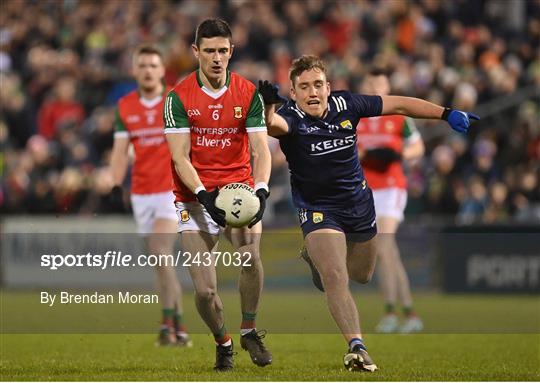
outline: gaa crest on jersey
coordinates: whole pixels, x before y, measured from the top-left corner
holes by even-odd
[[[180,219],[182,223],[188,222],[190,218],[189,211],[187,210],[182,210],[180,213]]]
[[[312,217],[313,223],[318,223],[322,222],[324,217],[323,214],[324,213],[317,212],[313,212],[313,216]]]
[[[353,126],[350,120],[345,120],[340,123],[341,127],[344,129],[352,130],[353,128]]]
[[[243,117],[242,106],[235,106],[234,109],[234,118],[239,119],[241,119]]]
[[[388,133],[392,133],[394,129],[394,125],[395,126],[393,122],[391,121],[387,121],[385,124],[385,128]]]

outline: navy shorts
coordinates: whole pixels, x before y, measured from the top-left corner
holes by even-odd
[[[338,210],[322,210],[298,209],[298,215],[304,238],[311,232],[323,228],[331,228],[345,233],[347,242],[364,242],[370,240],[377,234],[376,217],[374,204],[371,192],[370,196],[362,203]]]

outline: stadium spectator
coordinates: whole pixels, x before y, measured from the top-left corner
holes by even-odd
[[[481,219],[486,209],[487,201],[487,190],[484,182],[480,176],[472,176],[467,183],[467,193],[465,198],[460,205],[457,218],[459,223],[469,224],[481,222]]]
[[[426,210],[437,214],[455,214],[458,210],[458,197],[455,193],[456,185],[461,182],[458,175],[454,171],[456,160],[456,153],[447,145],[440,145],[434,149],[431,155],[432,167],[429,172],[427,177],[426,186],[427,191],[425,195],[426,201]]]
[[[76,82],[74,78],[70,77],[63,77],[56,82],[53,94],[52,99],[45,102],[39,110],[38,121],[38,131],[44,138],[51,139],[56,136],[58,130],[70,123],[80,124],[84,120],[85,114],[82,105],[75,99],[76,87]]]

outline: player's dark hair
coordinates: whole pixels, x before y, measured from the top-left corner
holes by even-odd
[[[378,67],[375,67],[371,69],[368,74],[370,76],[376,77],[381,76],[389,76],[389,72],[387,69]]]
[[[206,38],[221,37],[228,38],[230,42],[232,39],[232,33],[228,23],[222,19],[216,18],[211,19],[207,19],[201,22],[197,28],[195,38],[195,46],[199,47],[202,38]]]
[[[290,80],[294,85],[294,80],[304,72],[313,69],[317,69],[323,72],[327,77],[327,71],[326,66],[322,60],[318,57],[313,55],[302,55],[302,56],[294,60],[291,67],[289,75]]]
[[[136,47],[134,52],[133,57],[136,57],[143,54],[154,54],[159,56],[162,61],[163,61],[163,55],[160,49],[153,45],[147,44],[143,44],[145,45],[140,45]]]

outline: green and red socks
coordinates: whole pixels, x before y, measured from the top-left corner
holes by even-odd
[[[240,333],[242,336],[247,334],[255,330],[256,332],[256,326],[255,322],[257,313],[252,313],[242,312],[242,320],[240,329]]]
[[[227,331],[224,325],[218,330],[218,332],[213,334],[216,344],[218,345],[227,347],[232,345],[232,339],[227,332]]]
[[[402,308],[403,316],[407,318],[416,316],[415,312],[412,306],[405,306]],[[385,315],[395,315],[395,304],[391,303],[386,303],[385,306]]]
[[[162,314],[161,331],[170,330],[168,329],[174,328],[174,320],[175,310],[172,308],[166,308],[162,309]]]

